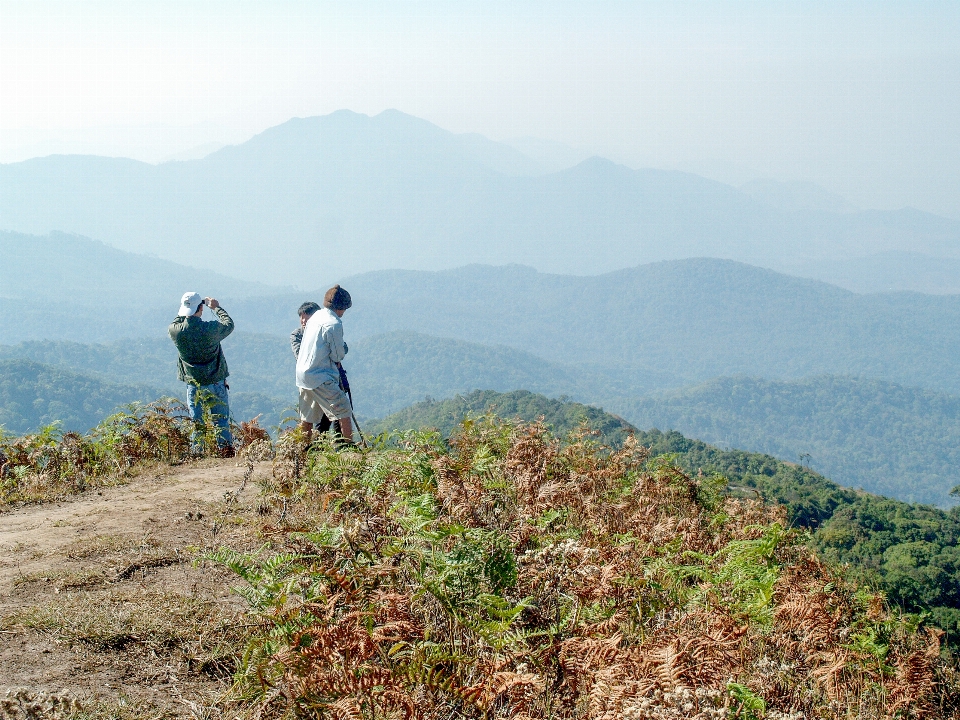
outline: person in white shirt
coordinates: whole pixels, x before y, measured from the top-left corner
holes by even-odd
[[[290,335],[291,348],[295,357],[299,357],[299,353],[305,326],[310,317],[317,311],[321,309],[320,305],[311,301],[302,304],[298,309],[298,315],[300,322],[299,326]],[[321,433],[326,433],[333,427],[334,432],[339,438],[340,432],[339,422],[331,423],[330,419],[321,411],[319,411],[320,417],[319,424],[313,424],[313,428]],[[346,342],[344,342],[344,350],[345,354],[349,351]],[[341,389],[343,389],[343,384],[341,379]]]
[[[352,410],[347,396],[340,385],[339,365],[348,351],[343,340],[342,315],[353,305],[349,293],[337,284],[326,292],[323,307],[312,314],[305,324],[297,358],[296,379],[299,390],[299,411],[302,429],[309,444],[312,437],[313,426],[320,423],[324,415],[331,421],[339,421],[340,433],[344,441],[353,443]]]

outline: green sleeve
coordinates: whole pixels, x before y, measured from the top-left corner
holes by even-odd
[[[222,340],[231,334],[234,329],[234,322],[222,307],[218,307],[213,310],[217,316],[217,321],[220,326],[218,336],[218,341]]]

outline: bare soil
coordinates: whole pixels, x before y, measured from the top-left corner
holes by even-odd
[[[201,559],[203,552],[225,545],[236,548],[255,547],[260,523],[258,476],[271,471],[269,463],[255,467],[238,460],[209,460],[178,467],[158,466],[144,470],[127,484],[89,492],[68,501],[23,507],[0,515],[0,719],[32,716],[22,710],[32,699],[71,698],[60,710],[37,711],[32,717],[77,717],[75,699],[84,708],[80,717],[220,717],[213,707],[228,687],[237,638],[236,619],[243,606],[229,587],[238,581],[227,571]]]

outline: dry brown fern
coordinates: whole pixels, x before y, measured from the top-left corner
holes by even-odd
[[[503,718],[572,720],[761,718],[934,716],[951,701],[937,678],[946,677],[935,637],[917,632],[879,597],[860,594],[802,544],[802,537],[787,530],[783,508],[723,497],[705,477],[692,477],[663,461],[650,461],[647,451],[631,440],[621,449],[602,448],[588,435],[565,442],[552,437],[542,422],[519,427],[477,422],[466,425],[447,445],[430,436],[406,436],[399,446],[347,457],[316,447],[306,457],[292,436],[279,442],[272,491],[289,505],[288,523],[273,526],[268,539],[303,565],[298,576],[275,582],[277,604],[257,617],[266,637],[283,637],[282,648],[270,657],[263,693],[277,710],[341,717]]]

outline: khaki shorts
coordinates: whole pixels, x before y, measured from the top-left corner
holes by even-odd
[[[336,380],[330,380],[313,389],[299,389],[299,412],[301,420],[313,424],[318,424],[324,415],[332,421],[351,417],[351,409],[348,398]]]

